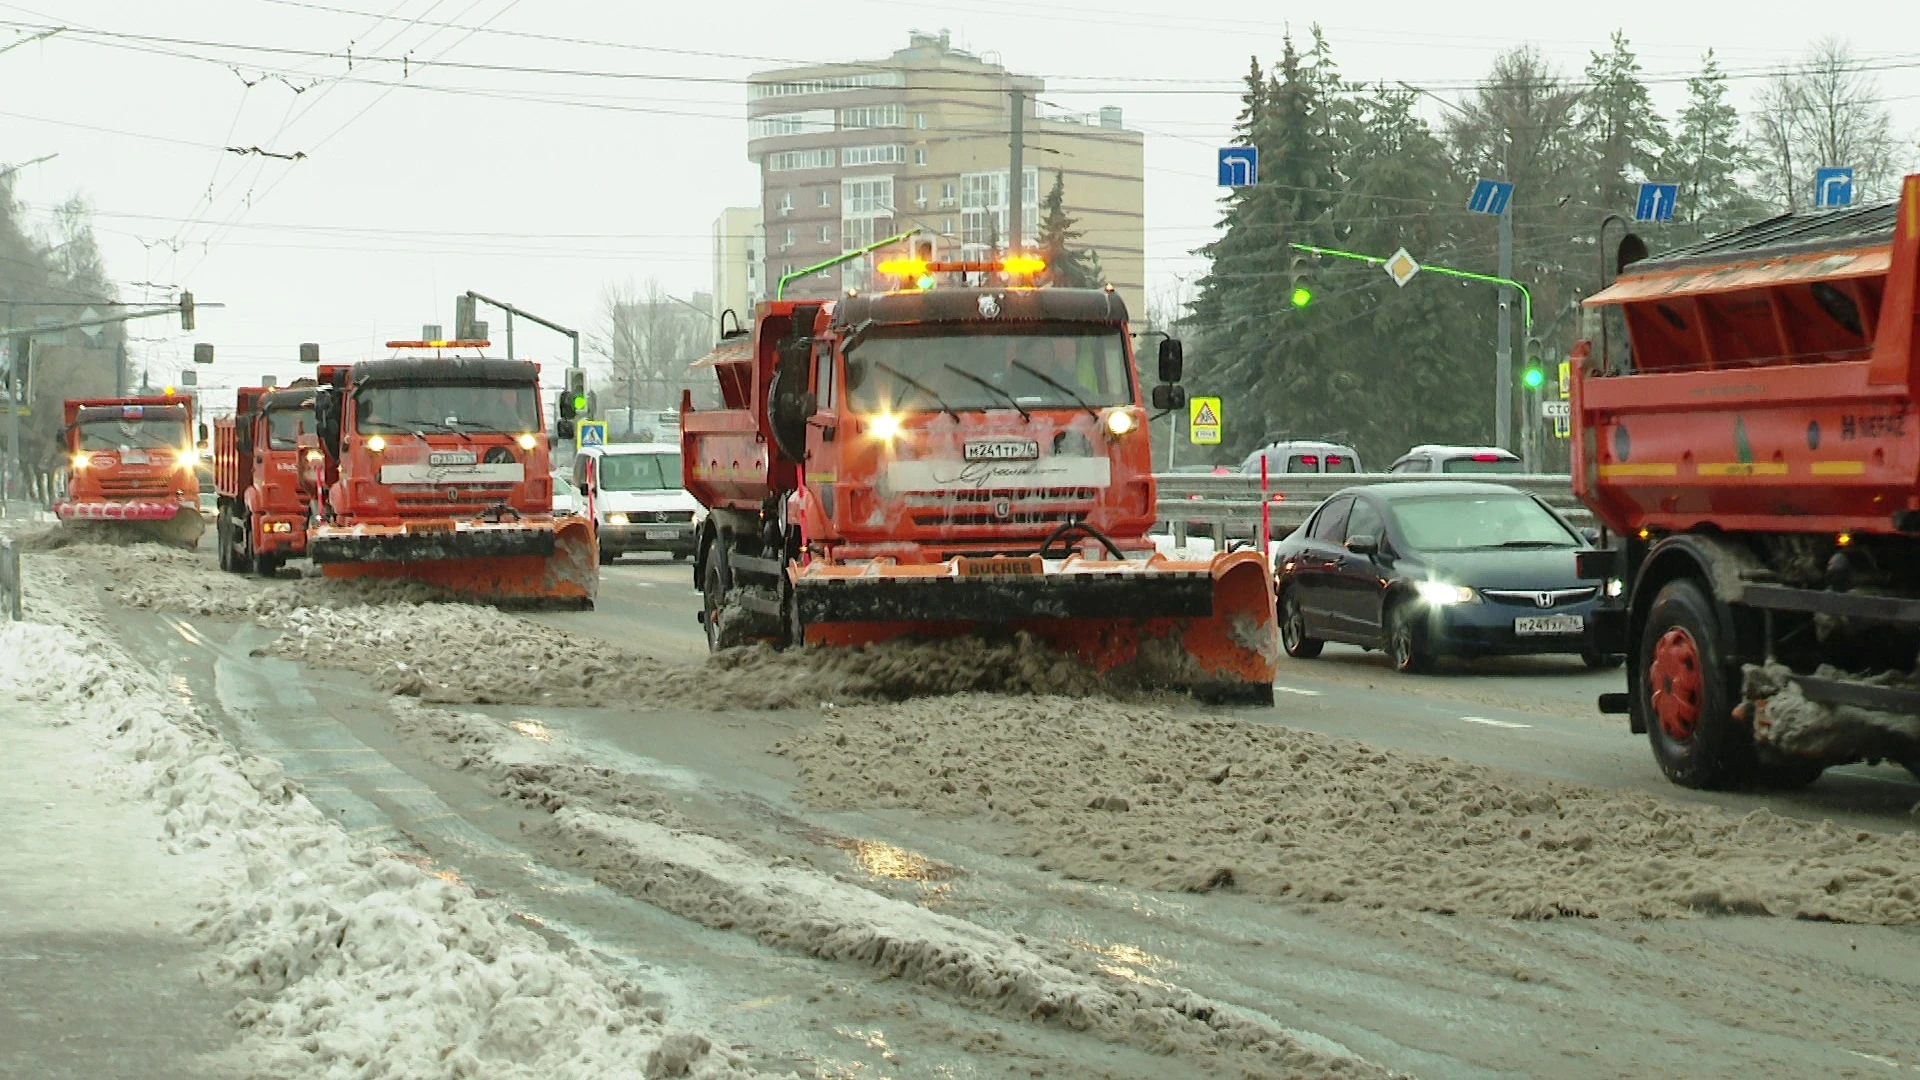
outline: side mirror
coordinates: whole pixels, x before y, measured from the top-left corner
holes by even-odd
[[[1159,381],[1163,383],[1178,383],[1183,378],[1184,358],[1184,350],[1182,342],[1178,339],[1168,337],[1160,342],[1158,353],[1158,365]]]
[[[1597,547],[1601,541],[1601,534],[1599,529],[1592,527],[1587,527],[1580,530],[1581,535],[1588,545]]]
[[[1151,398],[1153,409],[1163,412],[1184,407],[1187,402],[1187,394],[1184,388],[1176,385],[1163,384],[1153,388]]]
[[[1357,534],[1348,538],[1345,547],[1353,554],[1371,557],[1378,554],[1379,550],[1378,538],[1371,534]]]
[[[200,444],[204,445],[209,441],[210,435],[209,425],[203,422],[198,425],[198,440]]]

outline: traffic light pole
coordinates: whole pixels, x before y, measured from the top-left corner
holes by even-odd
[[[579,331],[561,325],[506,303],[469,290],[464,295],[477,302],[487,304],[500,310],[507,315],[507,345],[510,359],[512,355],[512,318],[516,315],[568,337],[571,341],[572,349],[571,368],[580,368],[580,353],[581,339]]]
[[[1511,362],[1511,327],[1506,316],[1509,302],[1506,298],[1506,289],[1516,290],[1522,299],[1523,340],[1531,336],[1531,293],[1523,284],[1510,277],[1510,246],[1502,243],[1502,275],[1489,275],[1429,264],[1420,264],[1419,271],[1502,286],[1496,396],[1496,436],[1498,445],[1507,449],[1511,440],[1512,371]],[[1355,252],[1294,243],[1291,248],[1309,253],[1358,261],[1382,267],[1388,259]],[[1510,218],[1501,217],[1503,238],[1510,238]]]

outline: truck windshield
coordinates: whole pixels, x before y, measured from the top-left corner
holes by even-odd
[[[454,431],[516,434],[540,431],[536,388],[532,384],[418,385],[375,384],[362,387],[356,394],[356,429],[361,433],[421,432],[425,433]]]
[[[1393,514],[1404,541],[1416,552],[1433,552],[1510,547],[1576,547],[1579,541],[1556,518],[1533,499],[1521,494],[1443,496],[1393,501]]]
[[[189,445],[188,432],[184,421],[177,416],[170,418],[160,417],[82,421],[78,426],[78,451],[100,451],[130,449],[176,449]]]
[[[599,464],[598,484],[600,491],[643,491],[679,489],[682,485],[681,455],[676,453],[653,454],[610,454],[602,457]]]
[[[283,451],[297,449],[297,436],[315,433],[312,408],[287,408],[268,411],[269,447],[273,450]]]
[[[845,364],[848,407],[860,412],[1014,409],[1098,407],[1131,404],[1133,394],[1125,337],[1117,327],[1038,323],[1025,325],[991,324],[876,328],[847,352]]]

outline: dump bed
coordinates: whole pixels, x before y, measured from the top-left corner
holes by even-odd
[[[1910,176],[1896,204],[1778,217],[1708,241],[1628,265],[1614,284],[1586,301],[1588,330],[1573,356],[1573,469],[1576,492],[1609,527],[1620,532],[1677,532],[1706,527],[1728,531],[1866,533],[1920,532],[1920,426],[1912,415],[1916,393],[1916,290],[1920,288],[1920,176]]]
[[[759,304],[751,333],[727,338],[692,366],[695,372],[710,372],[720,388],[721,407],[695,411],[690,393],[683,394],[680,418],[684,486],[703,506],[757,509],[769,496],[794,490],[800,480],[796,468],[775,452],[766,407],[782,340],[793,336],[797,320],[802,326],[801,333],[809,340],[824,306],[820,302],[764,301]]]

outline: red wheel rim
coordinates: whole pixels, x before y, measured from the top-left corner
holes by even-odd
[[[1693,736],[1699,719],[1704,684],[1698,647],[1686,629],[1675,627],[1665,632],[1656,642],[1648,674],[1651,706],[1663,731],[1675,741],[1687,741]]]

